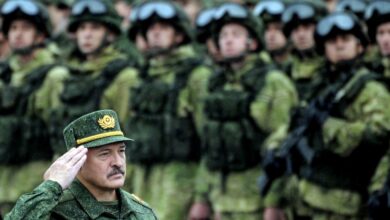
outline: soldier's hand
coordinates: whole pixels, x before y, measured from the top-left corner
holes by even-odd
[[[62,189],[66,189],[71,183],[74,179],[87,158],[86,154],[88,150],[83,145],[77,148],[73,148],[57,159],[47,170],[44,175],[44,180],[51,180],[56,182],[61,185]]]
[[[211,219],[211,214],[212,216],[211,209],[207,203],[201,202],[197,202],[193,204],[190,209],[189,212],[187,220],[204,220]]]
[[[283,210],[282,209],[269,207],[264,210],[263,217],[264,220],[285,220],[287,219]]]

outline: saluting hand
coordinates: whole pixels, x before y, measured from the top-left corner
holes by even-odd
[[[61,185],[62,189],[66,189],[71,183],[74,179],[87,158],[86,152],[87,154],[88,150],[83,146],[79,146],[81,147],[71,149],[63,155],[56,160],[47,170],[44,175],[44,180],[51,180],[56,182]]]

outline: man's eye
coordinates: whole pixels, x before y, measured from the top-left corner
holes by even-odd
[[[108,156],[110,154],[108,152],[104,152],[104,153],[99,154],[99,156]]]

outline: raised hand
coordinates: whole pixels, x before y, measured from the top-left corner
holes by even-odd
[[[61,185],[62,189],[66,189],[71,183],[74,179],[87,158],[86,152],[87,154],[88,150],[83,146],[79,146],[81,147],[71,149],[63,155],[56,160],[47,170],[44,175],[44,180],[51,180],[56,182]]]

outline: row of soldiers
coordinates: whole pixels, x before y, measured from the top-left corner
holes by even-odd
[[[153,0],[140,3],[133,8],[130,27],[123,36],[120,17],[109,0],[80,0],[72,3],[67,31],[72,34],[74,48],[65,44],[61,46],[50,41],[52,33],[47,23],[49,16],[44,6],[34,0],[6,0],[1,8],[2,32],[13,52],[2,65],[0,76],[0,204],[12,203],[22,193],[30,191],[40,179],[50,160],[65,151],[62,131],[64,126],[79,116],[97,109],[115,109],[127,134],[136,141],[127,147],[127,158],[129,162],[127,187],[151,205],[160,219],[347,219],[368,219],[368,205],[372,218],[382,218],[387,212],[387,196],[390,180],[386,181],[389,170],[388,140],[390,127],[390,94],[388,89],[390,42],[390,2],[385,0],[374,1],[367,5],[362,1],[340,1],[340,8],[351,12],[327,13],[323,2],[303,0],[290,2],[275,0],[262,0],[251,10],[237,3],[222,3],[202,11],[195,21],[196,32],[195,37],[188,18],[181,8],[170,1]],[[200,45],[193,45],[194,37]],[[256,183],[259,176],[260,191]],[[68,54],[66,59],[59,54]]]

